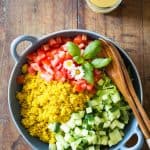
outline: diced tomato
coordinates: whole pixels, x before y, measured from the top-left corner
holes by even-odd
[[[51,55],[54,59],[55,54],[56,55],[58,51],[57,49],[53,49],[51,52]]]
[[[66,44],[65,44],[61,46],[61,49],[66,52],[67,50]]]
[[[51,65],[43,64],[43,68],[49,73],[52,75],[54,74],[54,72],[50,66]]]
[[[82,92],[86,89],[87,85],[85,80],[80,80],[76,81],[72,81],[71,85],[72,83],[74,85],[77,92]]]
[[[48,51],[50,49],[49,44],[44,44],[43,46],[43,50],[46,51]]]
[[[64,58],[65,56],[65,52],[63,51],[59,51],[58,54],[59,59],[60,58]]]
[[[37,53],[40,57],[40,55],[45,55],[45,51],[43,49],[39,49],[38,48]]]
[[[73,82],[75,81],[71,79],[73,79],[73,77],[71,75],[70,71],[67,71],[66,73],[67,79],[68,79],[73,81],[70,81],[70,82],[73,86],[75,83]]]
[[[83,33],[81,38],[83,42],[87,42],[87,35],[84,34]]]
[[[87,83],[86,88],[88,91],[92,91],[94,86],[90,84],[88,84]]]
[[[81,35],[77,35],[73,40],[73,41],[75,44],[79,44],[82,43],[82,36]]]
[[[65,54],[65,60],[70,59],[72,59],[72,57],[67,51]]]
[[[60,37],[56,37],[56,42],[59,44],[63,43],[62,42],[62,38]]]
[[[45,71],[44,71],[40,73],[40,76],[45,80],[49,82],[50,81],[53,79],[53,75],[52,75]]]
[[[62,37],[62,41],[65,43],[72,40],[70,39],[72,38],[67,37]]]
[[[60,45],[60,43],[57,43],[56,39],[52,38],[54,39],[50,39],[49,42],[50,47],[54,48],[58,48]]]
[[[78,92],[83,92],[85,89],[80,85],[75,85],[75,90]]]
[[[43,64],[50,65],[50,62],[49,57],[45,57],[47,58],[42,59],[41,62]]]
[[[55,55],[53,60],[51,60],[51,63],[52,67],[56,67],[58,65],[59,61],[59,59],[57,55]]]
[[[101,75],[101,71],[97,69],[94,69],[94,74],[97,75]]]
[[[17,76],[16,80],[18,84],[24,84],[25,80],[25,79],[24,75],[21,75]]]
[[[83,43],[81,43],[77,46],[81,49],[83,49],[85,46],[85,44]]]
[[[35,75],[36,73],[36,72],[30,65],[28,68],[28,73],[32,75]]]
[[[29,53],[27,56],[27,59],[31,61],[36,60],[34,59],[38,56],[37,55],[35,52],[31,52],[33,53]]]
[[[37,54],[38,54],[34,59],[35,62],[39,62],[46,57],[45,51],[41,49],[38,49]]]
[[[59,81],[64,82],[66,79],[65,73],[64,75],[61,71],[56,71],[54,77],[56,81]]]
[[[94,72],[94,78],[95,82],[99,81],[101,78],[101,71],[97,69],[95,69]]]
[[[31,63],[30,65],[33,69],[33,70],[37,71],[41,71],[41,66],[37,63]]]
[[[62,67],[62,63],[60,63],[56,66],[56,70],[60,70]]]
[[[52,38],[52,39],[49,40],[49,45],[52,47],[57,44],[56,40]]]

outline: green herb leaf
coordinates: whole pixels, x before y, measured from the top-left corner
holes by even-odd
[[[82,66],[84,70],[85,75],[84,73],[84,79],[86,80],[91,84],[95,83],[94,82],[93,68],[93,67],[90,63],[86,62],[86,63],[82,65],[84,66]]]
[[[66,45],[68,51],[70,55],[74,57],[75,56],[80,56],[81,51],[80,50],[80,49],[77,45],[72,42],[67,42]]]
[[[91,63],[94,67],[95,68],[101,68],[105,67],[110,63],[112,59],[110,58],[98,58],[94,59]]]
[[[83,52],[83,57],[86,59],[91,59],[95,58],[98,53],[100,52],[101,48],[101,42],[98,40],[96,40],[92,42],[85,48],[84,54]]]
[[[86,70],[94,71],[92,70],[94,69],[91,63],[87,62],[86,61],[83,65],[83,68]]]
[[[84,63],[84,59],[83,58],[79,56],[75,56],[74,58],[73,56],[73,60],[78,64],[83,64]]]

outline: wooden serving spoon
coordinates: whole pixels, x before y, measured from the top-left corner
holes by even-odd
[[[143,133],[145,137],[149,147],[150,149],[150,128],[149,119],[146,113],[140,103],[138,99],[134,89],[130,78],[128,74],[127,70],[119,53],[115,47],[107,41],[100,39],[102,43],[102,52],[101,52],[104,57],[111,57],[113,61],[112,62],[106,69],[106,72],[117,86],[120,91],[125,98],[125,99],[128,103],[134,114]],[[137,109],[138,108],[141,113],[141,116],[139,113]],[[136,106],[137,104],[137,107]]]

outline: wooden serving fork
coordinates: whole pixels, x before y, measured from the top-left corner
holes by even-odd
[[[134,115],[135,116],[142,131],[149,147],[150,149],[150,121],[139,100],[137,96],[133,87],[133,85],[128,73],[128,72],[122,59],[118,51],[115,46],[114,46],[109,42],[102,39],[100,39],[100,40],[102,44],[102,56],[107,57],[111,57],[112,59],[112,61],[110,65],[106,68],[106,72],[112,80],[116,85],[127,102],[132,110]]]

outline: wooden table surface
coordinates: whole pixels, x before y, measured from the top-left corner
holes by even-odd
[[[150,4],[150,0],[123,0],[123,2],[119,8],[113,12],[106,15],[98,14],[91,11],[84,0],[0,0],[0,150],[29,150],[31,149],[21,136],[20,136],[11,119],[8,108],[7,95],[7,90],[9,77],[14,64],[14,60],[12,58],[10,54],[10,44],[13,39],[20,35],[25,34],[32,35],[40,37],[49,33],[60,30],[64,29],[68,29],[77,28],[86,29],[100,33],[106,36],[111,38],[120,44],[131,57],[135,63],[137,67],[141,77],[143,85],[144,95],[144,99],[143,101],[144,107],[150,117],[150,114],[150,46]],[[26,44],[21,44],[19,47],[19,52],[25,48]],[[145,143],[142,150],[148,150],[148,149]]]

